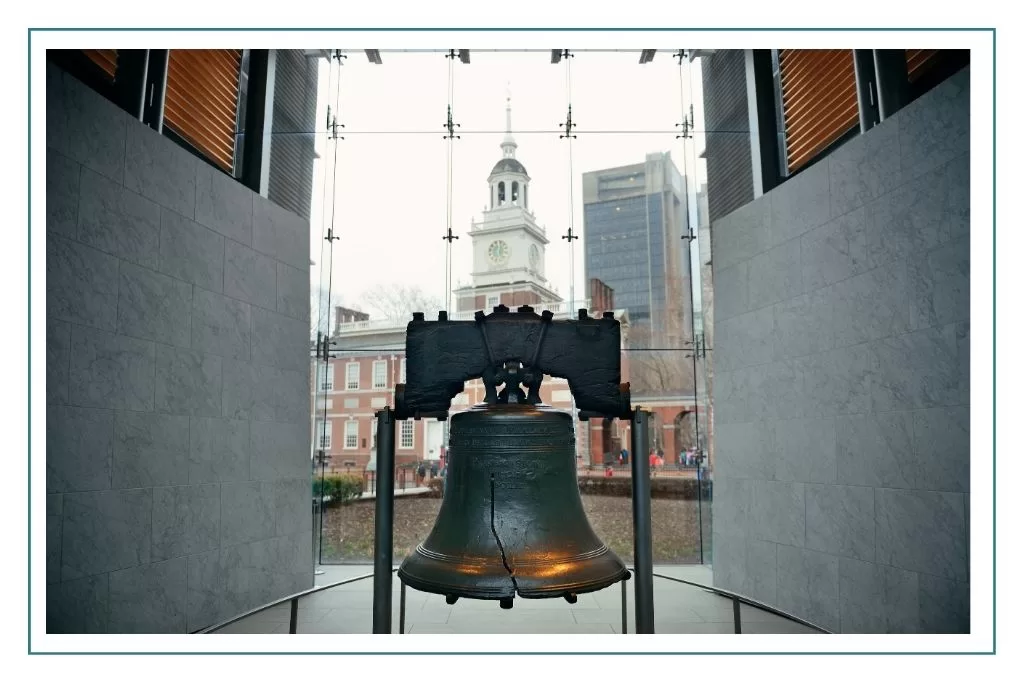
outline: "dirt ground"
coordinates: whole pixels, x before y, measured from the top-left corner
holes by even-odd
[[[652,517],[653,559],[655,563],[700,563],[697,502],[692,500],[654,499],[652,503]],[[325,511],[322,550],[322,562],[372,562],[374,507],[373,500],[330,508]],[[625,497],[583,495],[582,500],[589,521],[599,538],[628,563],[632,563],[632,516],[631,499]],[[395,497],[394,554],[396,561],[412,552],[418,543],[425,539],[433,527],[441,502],[440,498],[408,497]],[[710,550],[710,505],[705,501],[701,516],[705,554]]]

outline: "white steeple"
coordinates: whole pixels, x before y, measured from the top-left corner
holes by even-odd
[[[501,142],[502,156],[494,165],[488,175],[489,201],[481,221],[473,221],[470,232],[473,248],[472,284],[455,290],[459,300],[459,312],[483,306],[482,297],[487,309],[500,302],[513,306],[562,301],[561,297],[551,289],[545,275],[545,248],[548,243],[545,229],[539,225],[530,209],[529,176],[523,163],[516,158],[517,144],[512,133],[511,96],[506,92],[506,130]]]
[[[506,95],[506,133],[501,144],[504,158],[515,158],[515,152],[517,145],[512,134],[511,119],[511,101],[510,89],[507,88]]]

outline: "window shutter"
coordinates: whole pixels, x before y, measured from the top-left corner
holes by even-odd
[[[192,145],[213,163],[229,173],[233,170],[241,50],[171,50],[168,65],[164,117],[164,125]]]
[[[858,103],[852,50],[779,50],[783,110],[788,170],[792,172],[805,165],[819,153],[859,123]]]
[[[86,57],[100,68],[109,78],[112,82],[114,80],[117,68],[118,50],[106,49],[108,50],[82,50]]]

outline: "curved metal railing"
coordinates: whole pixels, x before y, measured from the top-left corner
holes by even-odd
[[[227,620],[193,632],[198,634],[213,633],[237,622],[291,601],[291,610],[289,634],[296,634],[298,601],[303,597],[344,585],[371,578],[375,575],[370,573],[345,579],[320,586],[316,586],[249,610]],[[392,573],[396,572],[398,568],[393,568]]]
[[[735,633],[741,633],[740,603],[746,604],[757,609],[767,612],[823,633],[832,633],[826,629],[796,616],[743,595],[723,589],[705,585],[695,582],[654,572],[655,577],[692,586],[732,600],[733,606]]]
[[[794,615],[738,593],[688,580],[654,572],[653,577],[694,587],[731,600],[733,607],[734,634],[742,634],[742,621],[740,605],[745,604],[822,633],[832,633],[826,629]],[[252,609],[222,622],[193,632],[197,634],[214,633],[235,623],[286,603],[290,603],[289,634],[297,634],[298,602],[304,597],[351,583],[373,578],[373,572],[318,586],[313,587]],[[627,607],[626,579],[621,582],[622,588],[622,634],[627,633],[628,614]],[[405,584],[401,582],[400,619],[399,633],[404,633],[405,615]],[[393,567],[392,573],[397,572],[398,567]],[[634,569],[630,568],[631,575]]]

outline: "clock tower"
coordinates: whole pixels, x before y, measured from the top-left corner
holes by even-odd
[[[501,144],[502,156],[491,170],[487,180],[489,193],[481,221],[472,221],[469,233],[473,246],[472,285],[455,290],[458,311],[489,310],[499,303],[514,308],[519,306],[562,301],[560,297],[550,289],[545,274],[545,249],[548,242],[545,229],[538,224],[530,207],[530,178],[525,167],[516,157],[517,144],[511,132],[511,105],[508,97],[506,103],[506,133]]]

